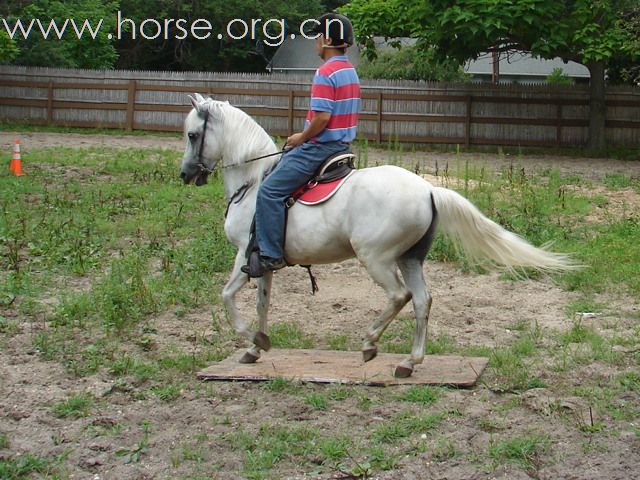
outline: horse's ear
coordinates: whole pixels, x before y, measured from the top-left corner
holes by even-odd
[[[195,93],[196,100],[199,102],[205,102],[206,100],[201,94],[197,93]]]
[[[198,107],[198,102],[195,96],[188,95],[188,97],[194,109],[195,108],[197,111]]]

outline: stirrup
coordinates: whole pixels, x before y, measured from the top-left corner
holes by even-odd
[[[246,274],[251,278],[261,278],[264,274],[264,269],[260,260],[260,255],[258,251],[252,251],[249,257],[247,265],[241,267],[241,271]]]

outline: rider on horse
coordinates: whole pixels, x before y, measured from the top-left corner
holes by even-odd
[[[289,136],[284,147],[289,149],[283,155],[277,167],[268,175],[259,188],[256,205],[256,236],[260,256],[258,269],[250,269],[248,264],[242,270],[254,277],[262,276],[265,271],[279,269],[288,265],[284,257],[285,225],[285,203],[295,189],[309,179],[329,156],[347,150],[355,137],[360,108],[360,83],[356,72],[346,55],[346,49],[354,43],[353,29],[349,20],[341,14],[329,13],[319,18],[311,32],[316,34],[316,52],[325,61],[317,70],[312,83],[310,106],[303,131]]]

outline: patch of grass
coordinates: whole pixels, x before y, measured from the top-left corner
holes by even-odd
[[[398,455],[387,451],[383,446],[377,445],[373,445],[368,450],[368,462],[374,469],[386,471],[395,469],[398,465]]]
[[[321,438],[318,442],[318,449],[325,461],[336,462],[348,456],[353,449],[353,441],[350,436],[345,434],[345,435],[326,437]]]
[[[489,433],[493,433],[504,430],[508,427],[502,421],[489,417],[483,417],[477,420],[477,425],[479,429],[485,432]]]
[[[432,459],[438,462],[445,462],[456,457],[458,453],[455,446],[451,440],[444,438],[440,438],[433,447],[431,451]]]
[[[170,402],[174,401],[179,398],[182,393],[183,387],[182,385],[169,384],[164,386],[152,387],[151,390],[156,397],[161,400],[165,402]]]
[[[263,388],[269,391],[274,392],[282,392],[292,394],[294,394],[299,391],[301,387],[300,383],[292,379],[281,377],[275,377],[268,380],[262,384]]]
[[[542,333],[539,324],[535,323],[526,330],[524,325],[517,326],[521,333],[512,346],[493,350],[489,356],[489,368],[495,376],[495,384],[490,387],[493,391],[504,392],[520,392],[534,388],[541,388],[547,385],[536,375],[531,363],[535,362],[537,350],[542,337]]]
[[[506,462],[515,462],[528,469],[538,469],[542,462],[541,459],[548,451],[551,446],[551,439],[547,436],[534,434],[529,436],[518,437],[492,442],[489,448],[489,456],[498,464],[502,464]]]
[[[21,329],[18,323],[14,321],[8,319],[0,315],[0,334],[10,337],[14,336],[20,333]]]
[[[330,350],[338,350],[343,351],[350,350],[351,344],[348,335],[334,335],[329,337],[327,341]]]
[[[399,399],[406,402],[417,403],[426,406],[434,404],[441,396],[442,390],[439,388],[431,386],[419,385],[411,386],[399,396]]]
[[[5,433],[0,433],[0,449],[5,449],[9,448],[10,444],[8,437],[9,436]]]
[[[619,220],[607,225],[589,225],[589,231],[584,233],[582,239],[567,244],[567,248],[574,252],[579,260],[585,265],[583,269],[567,273],[560,277],[560,282],[566,289],[579,291],[586,294],[611,290],[616,291],[626,291],[634,296],[640,293],[640,271],[636,267],[640,262],[640,242],[636,242],[640,235],[640,220],[631,217]]]
[[[109,373],[116,377],[122,377],[130,375],[135,376],[138,381],[144,381],[150,379],[160,379],[160,367],[154,362],[147,362],[136,356],[124,353],[114,359],[109,366]]]
[[[640,375],[636,372],[627,372],[616,377],[618,381],[623,390],[627,391],[631,391],[640,392]]]
[[[269,334],[273,346],[279,348],[306,349],[312,348],[316,343],[313,337],[306,334],[299,325],[292,323],[276,323],[269,329]]]
[[[95,401],[93,397],[87,394],[79,394],[57,403],[51,408],[51,414],[58,418],[68,418],[75,419],[88,416],[89,410],[93,405]]]
[[[318,393],[310,393],[304,397],[304,402],[316,410],[327,410],[328,404],[328,400],[326,396],[322,394]]]
[[[335,385],[330,388],[328,392],[328,396],[331,400],[338,401],[343,401],[350,397],[352,397],[354,394],[353,390],[349,388],[342,385]]]
[[[268,424],[261,426],[256,436],[248,436],[242,431],[239,436],[235,433],[232,437],[232,444],[239,443],[246,453],[246,459],[244,465],[244,474],[251,479],[261,479],[270,477],[270,472],[276,464],[290,458],[295,458],[297,462],[303,462],[311,456],[317,453],[317,443],[320,437],[319,431],[306,426],[294,427]]]
[[[569,367],[572,363],[583,364],[587,364],[595,360],[602,361],[614,365],[618,365],[623,363],[624,359],[622,354],[613,350],[613,344],[603,336],[598,333],[592,326],[585,325],[582,319],[574,320],[572,327],[561,335],[560,339],[560,343],[562,350],[568,357],[563,359],[565,364],[569,359]]]
[[[444,417],[442,414],[438,414],[418,415],[410,411],[401,414],[383,424],[375,429],[372,434],[372,438],[380,443],[393,442],[410,436],[416,434],[429,433],[443,421]]]
[[[56,478],[57,467],[56,465],[57,461],[43,458],[28,453],[17,457],[5,459],[0,459],[0,477],[4,480],[21,480],[31,478],[35,475],[47,478]]]
[[[565,308],[566,313],[569,318],[574,318],[575,314],[580,313],[591,313],[602,312],[606,307],[606,305],[595,301],[588,297],[582,297],[577,299],[570,302]]]
[[[109,419],[95,419],[87,429],[90,434],[95,437],[107,437],[120,435],[123,429],[123,425]]]
[[[608,189],[614,190],[618,190],[631,187],[640,188],[640,179],[628,175],[622,172],[607,172],[603,181],[603,182]]]
[[[142,433],[142,437],[135,446],[129,449],[125,448],[121,448],[115,452],[116,456],[124,458],[124,463],[127,464],[140,462],[142,457],[147,451],[151,429],[151,424],[147,419],[141,422],[140,426]]]

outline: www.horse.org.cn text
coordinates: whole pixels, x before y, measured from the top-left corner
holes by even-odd
[[[138,21],[123,16],[121,12],[116,11],[115,31],[106,33],[108,39],[142,39],[146,40],[167,39],[183,40],[190,38],[197,40],[205,40],[210,38],[238,40],[262,40],[267,46],[280,46],[288,36],[293,39],[298,35],[308,39],[316,38],[316,34],[304,33],[319,22],[315,19],[308,19],[303,21],[294,33],[287,34],[286,20],[282,18],[262,19],[258,18],[244,19],[236,18],[227,22],[221,32],[216,33],[216,29],[212,22],[204,17],[191,20],[181,18],[160,19],[150,18]],[[97,40],[105,24],[104,19],[66,19],[62,20],[34,18],[29,20],[1,18],[0,31],[3,29],[11,39],[22,38],[26,40],[33,36],[39,36],[44,39],[61,40],[66,37]]]

